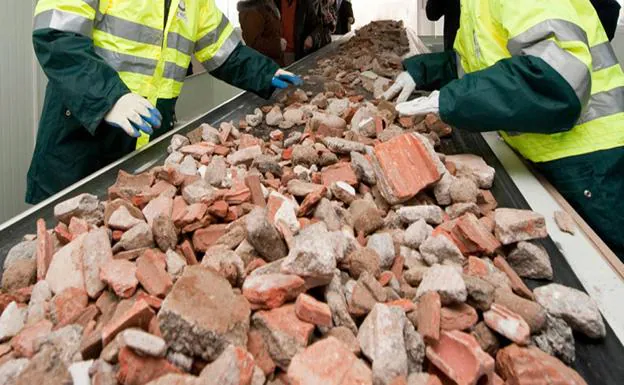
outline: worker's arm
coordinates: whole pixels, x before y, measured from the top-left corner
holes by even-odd
[[[540,133],[555,133],[571,129],[578,120],[582,109],[588,102],[591,89],[591,72],[592,60],[584,31],[579,25],[578,14],[566,0],[555,0],[558,7],[551,7],[547,4],[530,0],[516,0],[512,2],[496,0],[490,0],[493,19],[503,27],[508,35],[507,48],[513,57],[501,60],[489,68],[466,75],[442,88],[440,92],[439,103],[440,114],[443,120],[458,127],[474,131],[486,131],[499,130]]]
[[[446,0],[427,0],[426,9],[426,14],[427,18],[431,21],[437,21],[445,15]]]
[[[240,12],[239,16],[243,38],[247,46],[251,47],[270,57],[278,58],[281,54],[281,46],[279,36],[276,40],[274,37],[265,37],[263,33],[265,26],[265,20],[262,14],[253,10]]]
[[[414,80],[418,89],[427,90],[432,90],[439,89],[457,78],[457,72],[456,55],[454,51],[443,51],[445,52],[416,55],[403,61],[404,68],[411,76]]]
[[[61,102],[92,135],[118,99],[130,92],[122,81],[116,71],[95,53],[91,35],[96,11],[83,0],[40,0],[36,7],[34,24],[33,41],[35,53],[51,85],[60,90]]]
[[[275,89],[272,85],[272,80],[279,67],[275,62],[254,50],[243,45],[227,18],[216,7],[213,0],[209,0],[202,8],[200,14],[200,24],[195,49],[195,56],[212,75],[232,85],[255,93],[264,98],[268,98]]]
[[[590,0],[597,13],[603,27],[608,37],[609,41],[613,40],[617,26],[621,5],[615,0]]]

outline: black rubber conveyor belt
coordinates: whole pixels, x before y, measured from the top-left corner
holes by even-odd
[[[10,248],[21,241],[24,235],[36,233],[36,220],[43,217],[50,227],[56,223],[53,214],[54,205],[81,193],[90,193],[105,199],[108,187],[114,183],[119,170],[135,173],[144,171],[154,166],[162,165],[167,155],[167,150],[173,131],[143,149],[128,156],[121,163],[108,168],[95,178],[82,182],[70,191],[62,195],[58,195],[29,214],[9,225],[0,227],[0,268]],[[601,341],[592,341],[576,333],[576,362],[574,367],[589,385],[624,385],[624,347],[607,324],[607,337]],[[488,164],[496,169],[496,175],[492,191],[501,207],[530,209],[529,205],[481,135],[455,130],[451,138],[443,140],[442,151],[447,154],[462,153],[471,153],[481,156]],[[198,119],[179,128],[175,133],[185,134],[205,122],[217,127],[224,121],[232,121],[237,122],[256,107],[271,103],[249,93],[244,93],[207,113]],[[552,240],[549,238],[541,242],[550,255],[554,272],[554,282],[583,290],[582,285],[561,253]],[[339,45],[335,43],[293,65],[292,70],[303,75],[316,66],[316,62],[336,49]],[[318,91],[322,90],[322,84],[313,79],[304,89]],[[545,283],[528,280],[527,284],[531,289]],[[268,132],[257,132],[253,134],[267,138]]]

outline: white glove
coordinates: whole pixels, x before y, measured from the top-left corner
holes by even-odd
[[[394,83],[381,97],[385,100],[391,100],[398,95],[397,103],[405,102],[416,88],[416,84],[414,80],[408,72],[403,72],[398,75]]]
[[[281,51],[286,51],[287,45],[287,40],[283,38],[280,39]]]
[[[122,96],[114,105],[104,118],[107,123],[113,126],[123,129],[129,136],[136,137],[140,136],[139,130],[149,135],[153,134],[153,128],[157,128],[161,127],[162,117],[160,113],[148,100],[137,94],[129,93]]]
[[[401,116],[406,116],[423,115],[429,113],[439,113],[439,91],[433,91],[429,96],[423,97],[418,98],[408,102],[404,102],[397,105],[396,109]]]

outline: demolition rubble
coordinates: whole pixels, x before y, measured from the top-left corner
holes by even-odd
[[[14,385],[50,384],[139,385],[369,385],[586,384],[571,366],[575,359],[573,331],[594,339],[605,337],[605,325],[596,305],[585,293],[556,284],[548,254],[538,241],[548,236],[544,216],[532,211],[499,207],[490,189],[495,180],[494,169],[472,154],[443,155],[435,149],[453,130],[435,115],[399,117],[392,103],[377,99],[401,69],[401,56],[407,52],[407,39],[400,23],[380,22],[367,26],[308,75],[309,85],[321,78],[323,91],[289,90],[276,104],[251,111],[239,122],[222,122],[218,128],[206,124],[185,135],[173,135],[164,164],[136,176],[121,171],[105,198],[83,193],[54,207],[55,221],[32,223],[37,236],[28,236],[10,251],[5,261],[0,298],[0,383]],[[543,286],[531,291],[522,278],[541,279]],[[250,134],[265,132],[264,140]]]

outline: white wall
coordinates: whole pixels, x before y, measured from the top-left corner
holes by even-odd
[[[32,16],[36,0],[9,0],[3,2],[2,12],[0,12],[0,51],[2,55],[0,59],[0,134],[0,222],[24,210],[27,206],[24,201],[26,173],[30,162],[43,93],[42,75],[34,56],[31,40]]]

